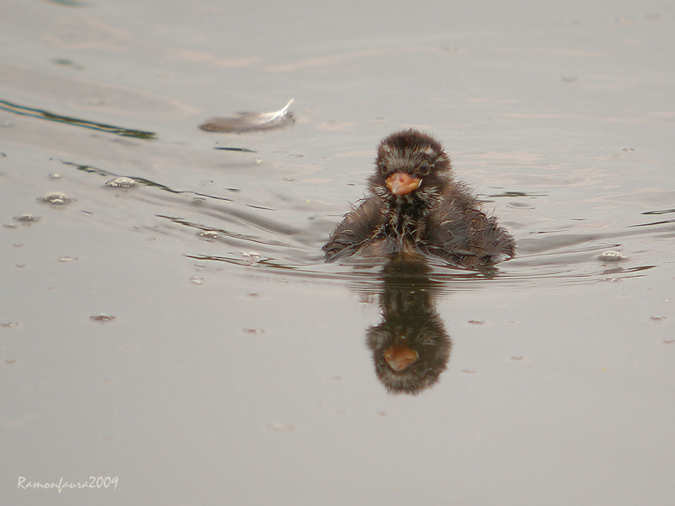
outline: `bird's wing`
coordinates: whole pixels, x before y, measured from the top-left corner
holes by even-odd
[[[494,263],[513,256],[514,252],[514,242],[510,234],[498,225],[495,217],[489,217],[474,205],[470,206],[457,206],[454,202],[443,201],[435,211],[428,228],[424,248],[427,252],[444,258],[451,262],[470,267]]]
[[[374,232],[381,221],[381,209],[382,203],[379,197],[374,196],[367,199],[358,207],[349,212],[333,232],[328,241],[323,247],[327,259],[330,260],[340,253],[344,256],[354,253],[359,247],[362,244],[372,237]]]

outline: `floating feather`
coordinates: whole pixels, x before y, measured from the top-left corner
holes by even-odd
[[[294,122],[294,118],[288,107],[295,101],[292,98],[281,110],[269,113],[238,112],[236,117],[218,117],[210,119],[199,127],[203,130],[213,132],[236,133],[240,133],[265,130],[282,127]]]

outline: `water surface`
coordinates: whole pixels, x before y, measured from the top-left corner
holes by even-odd
[[[229,5],[221,2],[7,2],[0,20],[0,168],[3,289],[0,296],[0,369],[4,406],[1,416],[3,495],[14,504],[411,504],[668,504],[672,503],[673,421],[675,187],[671,173],[675,113],[672,109],[674,13],[668,4],[634,2],[481,4],[424,2],[414,6],[377,3]],[[420,127],[443,141],[459,178],[467,182],[517,239],[518,255],[490,275],[435,265],[405,293],[406,281],[392,283],[380,264],[325,264],[319,249],[340,217],[363,196],[378,141],[395,129]],[[415,396],[390,394],[376,375],[366,335],[384,321],[392,293],[438,319],[451,344],[447,367],[436,384]],[[238,134],[206,133],[197,127],[213,116],[276,111],[292,98],[295,123],[274,130]],[[37,490],[17,487],[19,477],[35,483],[87,482],[90,477],[119,477],[116,488]]]

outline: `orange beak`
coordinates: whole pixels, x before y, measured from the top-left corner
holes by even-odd
[[[384,357],[389,366],[396,372],[403,371],[418,360],[419,356],[417,352],[403,344],[394,344],[384,352]]]
[[[386,179],[387,186],[393,195],[406,195],[419,188],[422,181],[420,178],[415,177],[403,172],[395,172]]]

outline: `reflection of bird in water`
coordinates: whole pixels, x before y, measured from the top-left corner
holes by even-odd
[[[428,277],[429,267],[423,262],[394,259],[384,267],[384,286],[379,298],[382,312],[383,320],[381,324],[369,328],[367,332],[367,345],[372,351],[377,376],[390,392],[416,394],[437,382],[441,373],[445,370],[450,356],[451,343],[440,317],[433,306],[434,283]]]
[[[457,266],[472,268],[491,264],[511,257],[514,253],[514,241],[510,234],[497,224],[496,218],[487,216],[481,209],[476,199],[463,184],[453,180],[450,161],[440,144],[429,136],[414,129],[395,133],[384,139],[379,146],[375,172],[369,178],[368,187],[371,194],[359,207],[348,213],[337,227],[323,248],[328,260],[350,255],[358,251],[367,255],[389,255],[400,252],[412,252],[439,256]]]

